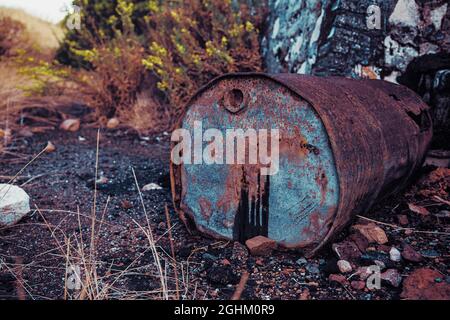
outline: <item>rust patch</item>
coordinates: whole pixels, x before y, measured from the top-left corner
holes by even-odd
[[[212,208],[211,204],[206,198],[202,197],[199,200],[200,209],[202,216],[206,219],[208,222],[211,216],[212,212],[211,208]]]

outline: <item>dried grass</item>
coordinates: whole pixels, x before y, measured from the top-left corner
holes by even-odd
[[[50,253],[61,262],[54,265],[54,269],[64,272],[64,289],[63,298],[69,300],[143,299],[180,299],[180,292],[184,292],[184,298],[190,294],[190,272],[189,262],[176,262],[171,235],[172,226],[169,218],[167,233],[170,238],[172,251],[169,255],[159,246],[158,242],[164,235],[159,238],[155,238],[155,234],[141,193],[139,184],[133,169],[132,173],[137,188],[144,216],[144,224],[132,219],[133,223],[148,242],[147,250],[140,254],[123,270],[116,269],[99,258],[101,237],[103,229],[107,227],[114,228],[113,224],[105,221],[110,198],[108,197],[100,213],[96,210],[98,202],[96,184],[94,188],[92,211],[88,214],[82,214],[78,208],[76,212],[56,210],[45,210],[36,206],[33,214],[38,213],[43,223],[34,224],[47,228],[56,246],[49,251],[35,255],[35,259]],[[16,262],[12,264],[8,264],[0,259],[0,267],[11,273],[16,281],[18,298],[23,299],[47,298],[34,293],[33,286],[23,279],[23,275],[27,270],[27,266]],[[130,291],[123,287],[123,280],[130,276],[146,276],[151,275],[160,285],[158,289],[147,291]],[[68,233],[60,227],[68,217],[74,215],[77,220],[79,233]],[[47,213],[57,212],[66,213],[65,217],[56,224],[52,224],[47,218]],[[100,134],[98,134],[96,154],[95,177],[98,177],[99,168]],[[145,265],[138,265],[138,261],[148,251],[152,252],[152,261]],[[42,152],[37,155],[15,175],[11,177],[10,183],[14,182],[24,170],[42,154]],[[35,267],[39,264],[34,261],[28,264]],[[87,218],[90,223],[87,229],[85,224]],[[181,276],[177,274],[181,269]],[[191,295],[195,296],[195,289]]]

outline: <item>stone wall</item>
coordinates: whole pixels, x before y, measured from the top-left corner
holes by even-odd
[[[274,0],[268,0],[268,10],[267,27],[262,39],[262,48],[268,73],[287,72],[326,76],[335,75],[357,78],[374,78],[405,84],[417,92],[433,107],[436,134],[450,135],[450,91],[450,5],[449,0]],[[371,19],[377,16],[371,8],[375,5],[379,12],[379,25],[373,24]]]

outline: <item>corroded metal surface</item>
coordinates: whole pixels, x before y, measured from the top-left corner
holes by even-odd
[[[216,79],[202,89],[193,97],[179,123],[179,127],[194,131],[195,121],[202,121],[203,129],[216,128],[224,132],[229,128],[280,129],[279,173],[271,176],[261,176],[258,165],[240,164],[197,164],[171,165],[172,190],[175,207],[186,224],[214,237],[243,241],[256,235],[264,235],[277,241],[281,246],[302,249],[308,254],[312,254],[348,223],[354,215],[364,213],[375,201],[404,187],[413,173],[421,164],[432,135],[431,124],[427,106],[410,89],[377,80],[352,80],[341,78],[322,78],[292,74],[269,75],[261,74],[231,74]],[[239,104],[233,104],[234,99],[239,99]]]

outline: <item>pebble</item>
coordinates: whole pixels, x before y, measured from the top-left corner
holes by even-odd
[[[399,250],[397,248],[393,247],[392,247],[389,252],[390,260],[396,262],[402,261],[401,260],[401,254]]]
[[[344,285],[348,285],[349,283],[349,282],[344,275],[338,274],[330,274],[328,278],[329,281],[332,282],[336,282]]]
[[[346,240],[343,241],[338,243],[334,243],[332,246],[332,249],[336,254],[339,259],[341,259],[349,261],[357,259],[361,256],[361,252],[357,245],[352,241]]]
[[[302,257],[303,258],[299,258],[296,262],[297,264],[301,266],[307,264],[308,262],[306,258]]]
[[[337,265],[341,273],[347,273],[352,271],[352,267],[350,263],[348,261],[344,260],[339,260],[337,263]]]
[[[364,224],[357,224],[353,226],[351,228],[357,232],[360,232],[368,241],[369,243],[373,243],[384,244],[388,242],[388,239],[386,234],[383,229],[376,224],[371,222],[372,223]]]
[[[354,233],[353,233],[349,236],[349,240],[353,241],[357,246],[361,252],[364,252],[367,248],[369,246],[369,242],[368,241],[361,233],[357,232]]]
[[[422,255],[413,249],[413,247],[407,244],[404,244],[403,246],[402,257],[406,260],[412,262],[419,262],[423,260],[423,259]]]
[[[80,120],[78,119],[68,119],[64,121],[63,121],[60,126],[60,129],[67,131],[75,132],[79,130],[80,126]]]
[[[399,287],[402,281],[401,276],[398,271],[399,270],[393,269],[389,269],[387,270],[381,274],[381,279],[387,282],[391,285],[395,287]]]
[[[363,266],[365,267],[359,267],[356,272],[356,273],[359,277],[362,280],[366,280],[372,273],[369,268],[370,267]]]
[[[397,217],[398,221],[401,226],[405,226],[409,224],[409,221],[407,215],[398,215]]]
[[[306,267],[305,267],[308,272],[312,274],[318,274],[320,273],[320,269],[314,264],[307,264]]]
[[[116,118],[112,118],[108,120],[107,124],[107,128],[110,129],[114,129],[118,127],[119,125],[119,120]]]
[[[146,185],[142,188],[142,191],[145,191],[160,190],[162,189],[162,187],[155,183],[151,183]]]
[[[356,290],[363,290],[365,287],[365,282],[363,281],[352,281],[351,283],[351,287]]]
[[[277,247],[275,240],[273,240],[263,236],[257,236],[255,237],[247,240],[245,243],[251,254],[254,255],[266,256],[271,254],[273,250]]]

